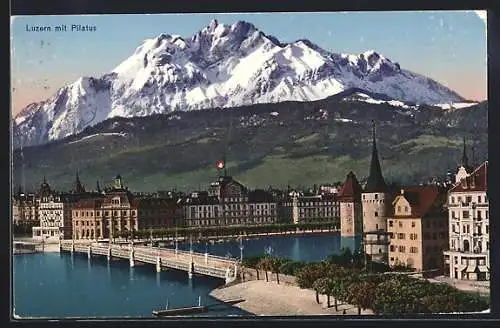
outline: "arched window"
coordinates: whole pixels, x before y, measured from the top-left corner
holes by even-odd
[[[463,244],[463,248],[464,252],[469,252],[470,250],[470,244],[468,240],[464,240]]]

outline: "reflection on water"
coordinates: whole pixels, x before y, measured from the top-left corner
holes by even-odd
[[[186,272],[169,269],[157,273],[153,264],[137,265],[131,269],[128,260],[107,260],[106,256],[93,256],[89,261],[87,254],[51,253],[14,255],[14,303],[17,315],[24,317],[85,317],[92,316],[103,317],[115,316],[150,317],[153,309],[164,308],[168,298],[170,307],[197,306],[200,295],[203,304],[213,304],[218,302],[209,295],[210,291],[225,283],[222,279],[194,275],[190,280]],[[272,254],[300,261],[319,261],[340,249],[340,239],[338,235],[264,237],[259,239],[249,239],[244,241],[244,257],[262,254],[266,248],[272,250]],[[204,253],[206,246],[211,254],[223,256],[228,253],[240,255],[240,244],[238,240],[225,243],[193,243],[193,250]],[[229,308],[226,310],[202,315],[241,315],[247,313],[236,308]],[[189,243],[179,244],[179,249],[189,250]]]

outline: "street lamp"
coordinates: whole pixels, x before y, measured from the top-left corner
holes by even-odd
[[[193,254],[192,241],[192,235],[190,235],[190,250],[191,256]]]
[[[175,242],[175,253],[177,256],[178,246],[177,231],[177,227],[176,229]]]
[[[153,246],[153,237],[152,228],[150,228],[150,243],[151,241],[150,246],[151,249]]]
[[[243,251],[244,247],[242,241],[242,237],[240,234],[240,260],[242,263],[243,259]]]

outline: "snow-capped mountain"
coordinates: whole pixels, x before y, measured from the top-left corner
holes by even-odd
[[[171,112],[177,110],[190,110],[219,107],[234,107],[257,103],[271,103],[285,101],[311,101],[325,98],[351,88],[358,88],[369,92],[387,95],[390,99],[418,104],[439,104],[465,101],[459,95],[429,78],[400,68],[399,64],[374,51],[368,51],[359,55],[331,53],[304,39],[285,45],[273,37],[266,35],[250,23],[239,21],[231,25],[220,24],[216,20],[188,39],[175,35],[162,34],[155,38],[144,41],[132,55],[110,72],[100,77],[82,77],[72,84],[62,87],[48,100],[29,105],[14,118],[14,147],[41,144],[80,132],[86,127],[115,116],[131,117]]]

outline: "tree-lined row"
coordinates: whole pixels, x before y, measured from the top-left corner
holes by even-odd
[[[247,267],[256,269],[258,279],[260,270],[264,270],[268,281],[267,272],[275,273],[279,284],[279,273],[295,276],[297,285],[302,288],[316,290],[316,302],[320,302],[319,295],[326,295],[329,308],[333,296],[335,309],[338,310],[339,303],[350,304],[357,306],[359,315],[363,309],[371,309],[375,314],[390,315],[428,313],[475,312],[485,310],[489,307],[489,302],[479,295],[460,291],[455,288],[445,284],[437,284],[403,274],[391,272],[386,268],[383,273],[369,273],[359,260],[352,260],[361,257],[357,254],[349,255],[350,251],[346,251],[331,256],[321,263],[312,263],[296,262],[267,255],[263,255],[245,259],[243,264]]]
[[[234,226],[188,227],[184,227],[155,229],[145,229],[137,231],[118,231],[114,234],[113,238],[138,239],[147,239],[152,237],[155,239],[159,238],[164,239],[185,238],[191,237],[195,239],[201,239],[209,237],[223,237],[244,236],[258,234],[285,233],[290,233],[299,231],[322,230],[337,231],[339,228],[338,220],[334,222],[319,222],[295,224],[273,224]]]

